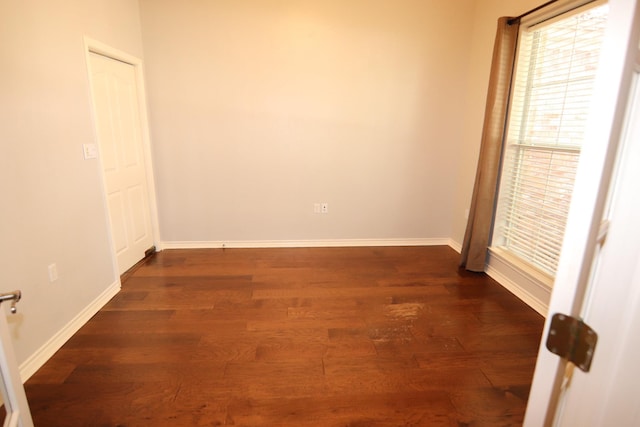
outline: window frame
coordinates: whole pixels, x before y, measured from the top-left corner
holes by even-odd
[[[496,258],[502,263],[510,265],[512,269],[534,283],[550,289],[556,276],[548,272],[500,246],[504,238],[499,230],[499,223],[498,213],[500,206],[501,195],[503,183],[503,168],[507,151],[506,139],[509,134],[509,126],[511,122],[512,102],[514,97],[515,83],[519,65],[529,67],[530,61],[524,61],[524,64],[519,64],[522,37],[525,32],[533,31],[541,26],[550,25],[560,20],[568,19],[572,16],[608,3],[608,0],[560,0],[522,19],[520,23],[516,56],[516,61],[514,65],[513,80],[510,90],[505,127],[505,138],[500,168],[499,188],[494,209],[494,215],[489,246],[490,256]]]

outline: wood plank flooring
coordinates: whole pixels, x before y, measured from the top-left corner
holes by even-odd
[[[126,277],[121,291],[26,383],[26,390],[36,426],[406,426],[489,427],[521,425],[544,319],[485,275],[457,270],[458,254],[447,247],[382,247],[374,248],[344,248],[167,250],[155,255]]]

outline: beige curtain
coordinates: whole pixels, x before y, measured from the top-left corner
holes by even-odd
[[[485,267],[487,252],[494,214],[500,164],[505,128],[508,101],[515,59],[516,47],[519,25],[517,21],[510,25],[508,21],[514,18],[503,17],[498,20],[498,27],[494,47],[492,64],[487,99],[479,159],[467,226],[463,243],[460,265],[470,271],[483,272]]]

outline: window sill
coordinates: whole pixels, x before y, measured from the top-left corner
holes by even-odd
[[[486,273],[503,286],[539,313],[546,317],[554,278],[532,267],[514,256],[499,248],[493,247],[489,249],[489,260],[486,267]]]

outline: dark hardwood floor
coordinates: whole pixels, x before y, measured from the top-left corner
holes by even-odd
[[[448,247],[387,247],[363,248],[168,250],[155,255],[126,277],[121,291],[26,383],[26,391],[36,426],[431,426],[516,426],[522,423],[544,319],[488,277],[457,270],[458,254]]]

